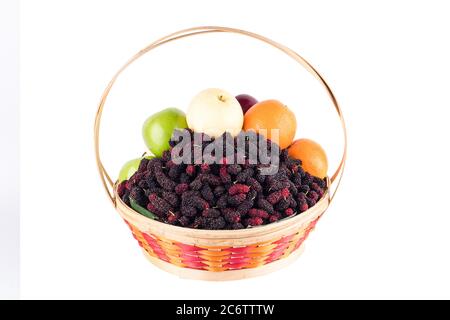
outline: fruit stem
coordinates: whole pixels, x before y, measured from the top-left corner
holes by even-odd
[[[224,96],[223,95],[219,95],[218,98],[220,101],[225,102],[226,100]]]

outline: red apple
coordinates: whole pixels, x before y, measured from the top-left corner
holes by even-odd
[[[254,105],[258,102],[255,98],[247,94],[241,94],[237,96],[236,97],[236,98],[240,104],[244,114]]]

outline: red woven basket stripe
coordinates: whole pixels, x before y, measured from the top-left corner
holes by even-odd
[[[180,267],[211,271],[215,272],[253,268],[284,258],[299,248],[316,224],[318,218],[309,223],[304,229],[278,239],[253,244],[245,246],[232,247],[222,246],[202,246],[190,245],[162,238],[152,234],[142,232],[130,223],[126,221],[139,245],[147,251],[152,256]]]

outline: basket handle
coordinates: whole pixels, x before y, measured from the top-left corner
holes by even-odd
[[[257,34],[243,30],[225,27],[211,26],[204,26],[186,29],[170,34],[157,40],[138,52],[121,67],[113,77],[104,91],[100,101],[95,119],[94,130],[95,151],[97,166],[102,183],[108,195],[114,206],[116,206],[116,201],[114,191],[114,183],[104,167],[100,157],[99,139],[100,133],[100,126],[103,109],[108,95],[115,82],[122,72],[132,63],[151,50],[168,42],[190,36],[207,33],[224,32],[239,34],[247,36],[264,42],[280,50],[295,60],[319,81],[326,91],[332,101],[340,120],[344,137],[344,151],[340,162],[335,172],[330,179],[330,188],[335,188],[330,193],[330,203],[334,196],[340,184],[345,165],[347,150],[347,137],[345,124],[341,109],[331,89],[324,79],[313,66],[297,53],[283,45]]]

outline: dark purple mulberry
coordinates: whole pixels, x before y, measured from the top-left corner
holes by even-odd
[[[297,203],[293,196],[292,195],[288,197],[287,200],[289,203],[289,207],[294,208],[298,207],[297,206]]]
[[[146,169],[148,170],[144,171],[144,179],[149,180],[149,179],[153,179],[154,177],[152,170]],[[147,167],[148,169],[148,166]]]
[[[195,197],[194,199],[196,203],[197,208],[200,209],[206,210],[206,209],[210,208],[210,206],[208,202],[200,197]]]
[[[211,204],[214,200],[214,195],[212,191],[210,186],[207,184],[206,184],[202,187],[201,192],[201,194],[203,198]]]
[[[281,199],[274,207],[275,210],[279,211],[283,211],[289,207],[290,205],[289,201],[286,199]]]
[[[222,186],[225,188],[225,189],[227,193],[227,190],[233,186],[233,183],[227,183]]]
[[[226,223],[223,217],[219,216],[221,217],[213,218],[206,218],[204,222],[204,225],[205,229],[213,230],[217,230],[222,229],[225,227]]]
[[[121,197],[122,201],[128,206],[130,206],[129,193],[130,193],[129,190],[125,190],[122,196]]]
[[[253,206],[253,201],[246,199],[237,207],[237,211],[242,215],[246,214],[250,208],[251,209]]]
[[[245,182],[249,177],[253,176],[254,172],[254,170],[250,168],[247,168],[240,172],[236,177],[236,181],[240,183],[245,183]]]
[[[246,198],[246,194],[240,193],[242,194],[239,194],[231,196],[228,197],[228,203],[231,205],[236,207],[237,206],[243,202]]]
[[[195,217],[194,221],[190,226],[190,228],[198,229],[202,227],[203,227],[205,219],[203,216],[199,216]]]
[[[126,190],[126,181],[122,181],[117,187],[117,192],[120,198],[121,197],[124,195],[124,194]]]
[[[309,208],[313,207],[316,203],[316,201],[314,199],[308,198],[306,200]]]
[[[144,176],[143,173],[135,172],[130,178],[127,183],[127,187],[131,192],[132,187],[136,186],[138,183],[143,177]]]
[[[310,189],[308,185],[302,185],[299,189],[299,191],[305,194],[306,194],[308,193]]]
[[[221,216],[221,212],[219,210],[211,208],[210,208],[208,209],[207,209],[202,212],[202,216],[208,218],[216,218],[220,216]]]
[[[266,179],[266,175],[261,174],[259,170],[258,171],[255,176],[255,178],[258,182],[262,184],[263,183],[264,183]]]
[[[173,181],[168,177],[166,175],[163,171],[161,167],[155,167],[155,177],[159,185],[166,190],[171,191],[175,189],[176,183]]]
[[[269,191],[277,191],[286,188],[290,188],[290,183],[286,180],[272,180],[269,184]]]
[[[243,229],[244,227],[244,225],[243,224],[238,222],[239,223],[234,223],[230,225],[230,229],[233,230]]]
[[[146,194],[146,196],[148,196],[152,193],[156,193],[157,195],[161,195],[163,190],[164,189],[160,188],[156,183],[156,186],[152,185],[152,186],[145,190]]]
[[[189,175],[188,175],[184,172],[183,171],[180,175],[179,180],[180,183],[189,183],[191,179],[190,179]]]
[[[299,192],[297,196],[298,203],[299,202],[305,202],[306,200],[306,194],[302,192]]]
[[[241,219],[241,215],[235,210],[231,208],[223,208],[222,211],[224,217],[227,222],[232,223],[236,223],[240,222]]]
[[[147,171],[149,171],[152,175],[154,172],[154,168],[159,166],[160,168],[162,165],[162,163],[160,158],[155,158],[157,157],[150,159],[149,160],[147,164]]]
[[[217,186],[221,185],[221,179],[218,177],[212,174],[203,174],[201,180],[203,183],[207,183],[211,185],[209,186]]]
[[[184,215],[182,216],[178,219],[178,223],[179,222],[181,226],[185,227],[189,225],[191,220],[190,219],[188,216]]]
[[[250,189],[250,190],[247,194],[247,200],[253,201],[251,202],[253,203],[256,198],[258,194],[256,190]]]
[[[228,196],[229,195],[225,194],[221,196],[220,197],[217,202],[216,205],[219,208],[226,208],[228,203]]]
[[[173,192],[167,191],[162,191],[162,198],[168,202],[172,207],[178,207],[179,203],[179,199],[177,195]]]
[[[319,195],[319,199],[321,199],[323,197],[324,193],[323,189],[321,189],[317,191],[318,195]]]
[[[315,201],[316,203],[319,198],[319,196],[317,192],[315,191],[310,191],[307,196],[310,199]]]
[[[298,187],[300,187],[302,185],[302,181],[301,176],[299,173],[297,173],[292,176],[294,177],[291,177],[293,183]]]
[[[298,194],[298,189],[296,185],[290,180],[288,180],[289,186],[289,190],[292,195],[295,196]]]
[[[146,171],[147,171],[147,166],[149,162],[149,160],[145,158],[143,158],[140,162],[138,170],[138,172],[143,173]]]
[[[203,174],[200,174],[189,184],[190,188],[194,190],[200,190],[202,188],[203,184],[202,180]]]
[[[180,175],[184,170],[183,166],[179,165],[174,165],[176,166],[171,167],[168,172],[168,176],[173,180],[177,180],[178,179]]]
[[[302,175],[300,176],[303,177],[305,173],[304,169],[300,166],[298,166],[297,169],[297,174],[298,174]]]
[[[160,158],[154,157],[156,158],[149,159],[149,161],[147,165],[147,170],[153,170],[157,167],[158,167],[162,168],[163,164],[161,158]]]
[[[148,184],[146,180],[144,179],[140,180],[137,184],[140,188],[144,189],[148,189]]]
[[[173,211],[173,209],[168,202],[158,196],[157,194],[153,193],[149,195],[148,199],[150,203],[154,206],[157,212],[155,212],[156,214],[163,215],[167,214],[169,211]]]
[[[247,185],[258,193],[259,193],[263,192],[263,189],[261,185],[256,179],[252,177],[248,177],[246,181]]]
[[[181,208],[181,214],[188,217],[193,217],[197,215],[197,211],[194,207],[185,205],[184,204]]]
[[[219,186],[215,187],[213,191],[214,195],[214,196],[219,197],[223,194],[224,194],[226,190],[224,186]]]
[[[292,171],[287,167],[285,163],[282,163],[279,168],[279,171],[283,173],[286,177],[290,178],[292,175]]]
[[[303,177],[302,175],[302,183],[305,185],[310,185],[313,181],[314,180],[312,176],[307,172],[305,172]]]
[[[280,170],[274,174],[266,176],[266,183],[269,185],[272,181],[279,180],[286,180],[287,178],[284,172]]]
[[[144,180],[145,179],[147,183],[147,188],[154,188],[159,187],[158,183],[157,182],[154,178],[153,176],[145,176]]]
[[[315,177],[314,180],[314,182],[318,184],[321,189],[325,189],[326,187],[326,181],[325,179],[321,179],[317,177]]]
[[[311,182],[310,188],[315,191],[317,191],[321,190],[320,185],[319,187],[318,183],[314,182],[312,184]]]
[[[199,196],[200,196],[200,192],[195,190],[188,190],[184,192],[181,196],[182,203],[188,199],[192,197]]]
[[[139,187],[135,186],[137,187],[133,187],[130,192],[130,198],[131,198],[136,201],[136,203],[143,207],[146,207],[148,200],[143,189]]]
[[[274,213],[274,209],[272,205],[267,200],[263,198],[259,198],[257,201],[257,204],[258,208],[262,209],[266,211],[270,214],[272,214]]]
[[[297,159],[289,158],[288,159],[286,163],[289,169],[294,173],[298,172],[298,167],[302,164],[301,160]]]
[[[283,149],[280,154],[280,162],[286,162],[288,159],[289,158],[288,151],[287,149]]]
[[[209,208],[210,207],[207,201],[198,196],[193,196],[191,197],[184,197],[182,200],[182,205],[185,206],[191,206],[196,208],[199,210],[204,210]]]

